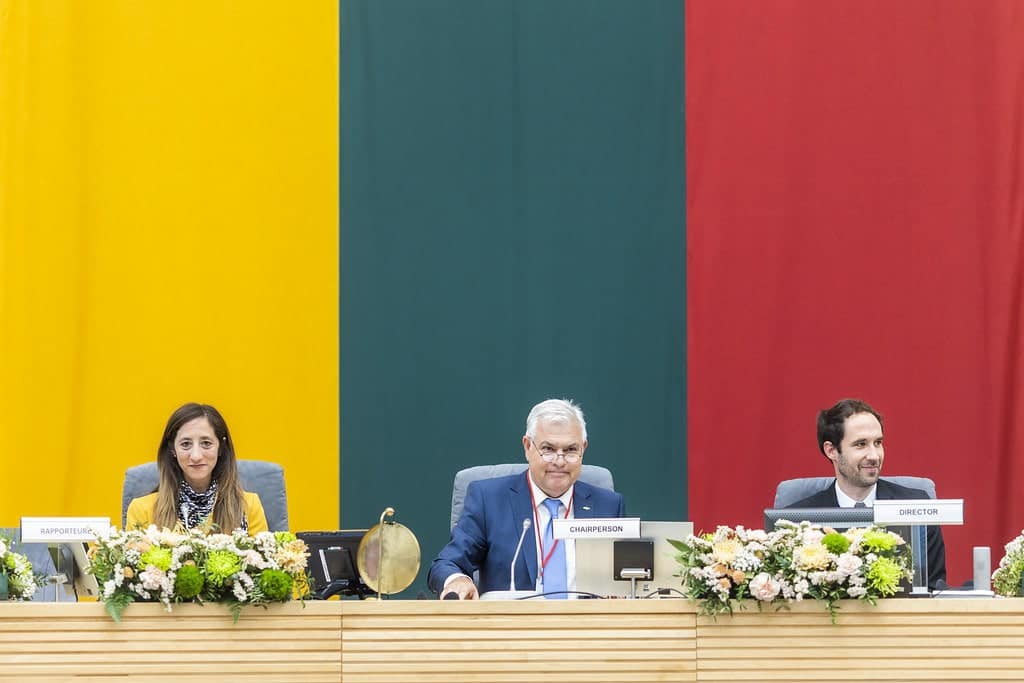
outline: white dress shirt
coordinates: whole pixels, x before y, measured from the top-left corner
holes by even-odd
[[[533,495],[533,499],[536,503],[536,526],[534,537],[536,550],[538,574],[535,588],[540,593],[543,589],[541,582],[541,565],[543,561],[543,556],[541,550],[541,542],[551,517],[544,502],[549,496],[540,489],[534,482],[531,473],[529,480]],[[558,542],[565,544],[567,580],[566,587],[568,591],[574,591],[576,587],[575,556],[575,544],[573,539],[562,539]],[[563,517],[572,500],[574,485],[558,498],[561,502],[559,517]],[[574,519],[574,510],[569,509],[568,519]],[[576,597],[570,593],[569,598]],[[544,550],[549,551],[550,545]]]
[[[872,508],[876,499],[877,483],[872,488],[868,495],[861,501],[856,501],[843,492],[837,480],[835,487],[839,508],[853,508],[857,502],[863,502],[867,508]]]

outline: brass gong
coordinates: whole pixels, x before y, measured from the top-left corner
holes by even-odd
[[[406,527],[393,521],[384,521],[395,513],[389,506],[381,515],[380,522],[365,533],[359,545],[357,553],[357,565],[360,576],[365,584],[380,595],[390,595],[406,589],[413,581],[418,573],[420,565],[420,547],[414,534]]]

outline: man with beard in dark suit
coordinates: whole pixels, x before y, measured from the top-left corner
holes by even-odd
[[[833,463],[836,477],[833,483],[822,490],[787,507],[798,508],[849,507],[873,507],[874,500],[926,499],[930,496],[925,491],[906,487],[880,478],[884,458],[882,416],[865,402],[855,399],[844,399],[818,414],[817,434],[820,451]],[[928,564],[928,587],[945,587],[946,573],[944,543],[940,526],[929,526],[927,530]]]

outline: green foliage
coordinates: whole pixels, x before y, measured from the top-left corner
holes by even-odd
[[[206,560],[205,571],[207,580],[212,586],[217,587],[221,586],[241,570],[241,561],[237,554],[224,550],[214,550],[209,553]]]
[[[861,545],[867,552],[876,553],[887,553],[892,551],[895,547],[899,539],[892,534],[878,529],[865,531],[861,539]]]
[[[1022,595],[1021,579],[1024,574],[1024,532],[1004,546],[1005,553],[992,577],[994,592],[1005,597],[1013,597]]]
[[[860,599],[872,604],[899,591],[901,581],[909,578],[909,552],[900,537],[881,528],[853,529],[841,533],[805,522],[798,524],[783,521],[770,533],[738,527],[718,527],[715,533],[691,536],[686,541],[672,541],[686,594],[700,604],[700,614],[731,613],[747,599],[754,599],[758,606],[771,605],[780,608],[793,601],[809,598],[823,602],[835,623],[839,600]]]
[[[183,602],[219,602],[227,605],[236,621],[243,606],[292,600],[292,587],[297,578],[304,577],[307,566],[308,550],[303,542],[290,535],[280,537],[270,532],[262,532],[251,538],[245,531],[237,530],[232,534],[208,534],[203,530],[180,531],[159,530],[152,526],[147,529],[120,532],[112,528],[99,534],[89,569],[102,585],[101,597],[111,617],[118,622],[125,608],[134,601],[160,601],[170,612],[172,604]]]
[[[170,567],[172,559],[171,549],[165,547],[153,546],[140,556],[140,566],[144,568],[151,565],[156,567],[162,571],[167,571]]]
[[[277,532],[274,532],[275,538],[279,545],[284,545],[291,542],[296,540],[297,538],[293,533],[286,531],[281,531]]]
[[[183,600],[191,600],[201,593],[205,583],[204,578],[198,566],[194,564],[184,564],[176,573],[174,589],[177,597]]]
[[[874,589],[881,595],[886,597],[895,595],[904,576],[904,572],[897,562],[888,557],[880,557],[870,565],[866,573],[869,586]]]
[[[841,534],[833,531],[825,535],[822,540],[822,545],[826,547],[829,552],[838,555],[840,555],[848,550],[850,545],[850,540]]]
[[[279,601],[284,600],[291,594],[294,583],[292,577],[282,570],[266,569],[261,572],[258,580],[259,586],[266,598],[273,601]]]
[[[115,622],[120,623],[122,614],[125,608],[134,601],[132,597],[129,593],[117,593],[104,601],[105,608],[108,613]]]

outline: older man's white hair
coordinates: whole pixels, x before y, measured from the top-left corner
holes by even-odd
[[[534,439],[537,425],[541,423],[562,425],[569,424],[573,421],[577,422],[581,429],[583,442],[587,440],[586,422],[581,408],[570,399],[548,399],[534,406],[527,417],[526,426],[526,435],[530,440]]]

